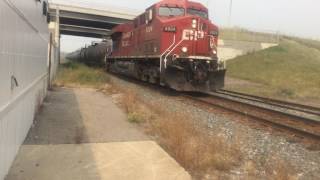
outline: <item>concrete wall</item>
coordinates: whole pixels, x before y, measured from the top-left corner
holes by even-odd
[[[248,53],[258,51],[275,46],[279,45],[275,43],[272,43],[256,42],[248,41],[227,40],[220,39],[218,45],[218,50],[219,58],[224,61],[226,61],[234,58],[238,56],[247,54]]]
[[[41,2],[34,0],[0,0],[0,92],[0,180],[4,179],[11,165],[20,146],[23,142],[33,121],[35,114],[47,92],[48,56],[48,45],[49,39],[48,26],[46,22],[46,16],[42,15],[42,6]],[[17,84],[15,83],[16,78]]]

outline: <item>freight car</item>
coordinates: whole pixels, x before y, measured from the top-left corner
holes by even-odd
[[[106,39],[101,42],[94,42],[89,46],[76,51],[67,55],[67,59],[82,62],[90,66],[104,66],[105,62],[106,55],[107,49],[108,47],[112,46],[112,44],[111,40],[106,40]]]
[[[226,69],[224,63],[219,60],[217,55],[218,27],[211,22],[208,17],[208,9],[200,3],[184,0],[163,0],[146,9],[144,13],[135,18],[133,22],[119,25],[112,29],[112,33],[111,37],[113,42],[112,48],[108,48],[106,59],[106,67],[108,71],[119,73],[134,77],[141,80],[160,84],[181,91],[195,91],[206,92],[218,90],[224,86],[224,81]]]

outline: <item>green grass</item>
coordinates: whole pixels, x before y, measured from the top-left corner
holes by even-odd
[[[278,43],[278,35],[275,33],[267,33],[255,32],[244,29],[238,28],[222,28],[221,30],[220,28],[220,33],[219,37],[220,39],[229,40],[248,41],[253,42],[257,42],[274,43]]]
[[[308,39],[295,37],[287,37],[285,38],[290,39],[302,44],[311,48],[314,48],[320,50],[320,41]]]
[[[134,123],[139,124],[144,122],[145,121],[143,115],[140,114],[135,112],[130,112],[128,115],[128,120],[130,123]]]
[[[238,57],[233,60],[228,61],[227,67],[228,69],[228,76],[249,81],[263,85],[260,87],[237,87],[238,90],[249,92],[260,95],[263,94],[269,96],[288,98],[306,98],[313,99],[311,98],[320,99],[320,51],[318,50],[292,40],[282,40],[279,46],[274,47],[261,51]]]
[[[83,64],[72,62],[68,62],[68,63],[60,65],[57,77],[55,81],[55,84],[61,86],[82,86],[89,87],[98,88],[102,86],[107,82],[109,82],[109,78],[108,76],[102,69],[94,68],[89,67]]]

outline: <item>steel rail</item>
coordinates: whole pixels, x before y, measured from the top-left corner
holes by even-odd
[[[284,115],[292,118],[299,119],[300,121],[302,120],[307,123],[311,123],[310,122],[320,125],[320,120],[307,117],[286,112],[279,110],[273,108],[276,106],[270,107],[266,107],[260,106],[256,104],[252,104],[252,101],[253,100],[247,99],[244,100],[251,101],[251,103],[249,102],[244,102],[239,100],[233,99],[233,97],[229,95],[222,94],[218,92],[214,92],[209,94],[210,95],[215,97],[218,98],[231,101],[235,103],[239,103],[244,104],[251,107],[252,108],[257,108],[274,113],[276,113]],[[263,103],[261,104],[268,105],[267,103]],[[253,102],[255,102],[254,100]]]
[[[303,136],[307,137],[320,141],[320,134],[318,133],[316,133],[310,132],[304,129],[288,125],[288,124],[281,122],[276,121],[261,117],[261,116],[251,114],[245,111],[242,111],[236,108],[232,108],[231,106],[226,106],[219,103],[216,103],[210,102],[211,101],[207,98],[199,98],[194,96],[188,95],[182,95],[185,96],[187,98],[203,103],[210,106],[214,106],[231,112],[245,116],[268,124],[279,128],[285,129]],[[261,108],[248,104],[244,104],[252,107],[257,108]],[[229,101],[231,99],[223,99],[222,97],[218,97],[218,98]],[[243,102],[234,101],[237,103],[241,103]]]
[[[219,93],[234,97],[248,100],[268,104],[273,106],[277,106],[283,108],[292,109],[290,110],[298,111],[311,114],[320,116],[320,108],[312,106],[295,103],[291,102],[274,99],[270,98],[257,96],[243,93],[233,91],[225,90],[221,90],[217,92]]]

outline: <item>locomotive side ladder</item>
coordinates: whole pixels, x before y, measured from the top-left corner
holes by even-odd
[[[167,59],[170,54],[184,41],[183,37],[177,44],[176,41],[176,34],[174,34],[173,41],[173,42],[169,47],[169,48],[164,51],[161,55],[160,58],[160,74],[162,74],[167,67]],[[163,80],[162,77],[164,76],[160,76],[160,84],[162,85]]]
[[[164,64],[162,64],[168,60],[166,59],[167,57],[166,55],[170,52],[172,48],[175,44],[176,39],[176,35],[174,34],[173,38],[173,42],[172,43],[160,56],[160,84],[163,85],[164,85],[163,82],[163,78],[162,74],[164,71],[163,72],[164,67],[163,69]]]

